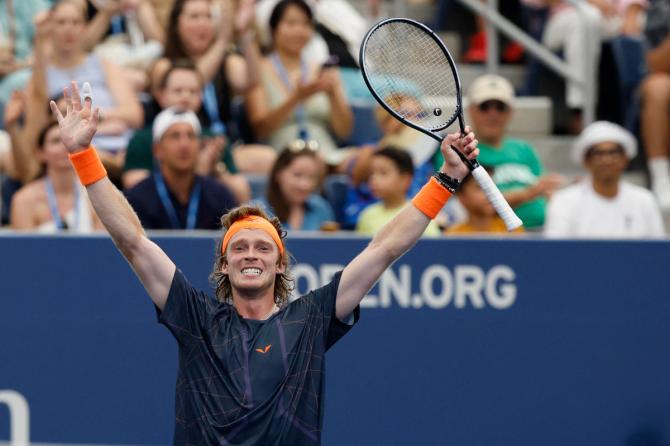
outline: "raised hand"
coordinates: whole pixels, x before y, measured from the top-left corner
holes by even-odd
[[[26,100],[25,93],[21,91],[13,91],[11,96],[5,107],[4,120],[5,128],[10,128],[17,124],[24,112]]]
[[[456,179],[461,180],[469,174],[469,169],[461,159],[457,153],[450,147],[453,146],[457,149],[469,159],[474,160],[479,154],[479,150],[477,147],[477,141],[474,134],[469,126],[465,126],[465,135],[463,138],[459,132],[448,134],[444,139],[441,145],[441,151],[444,157],[444,162],[440,170],[444,173]]]
[[[96,132],[100,117],[100,111],[97,107],[92,111],[92,99],[91,95],[87,95],[83,106],[81,100],[79,89],[77,84],[74,80],[71,85],[71,93],[67,86],[64,89],[64,97],[67,105],[65,117],[64,117],[54,101],[50,101],[50,107],[59,124],[61,140],[70,153],[74,153],[86,149],[90,144]]]
[[[234,26],[237,33],[241,34],[249,30],[253,26],[253,22],[255,18],[255,0],[239,0],[237,10],[235,13]]]

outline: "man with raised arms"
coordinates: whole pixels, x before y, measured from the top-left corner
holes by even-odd
[[[82,104],[78,87],[74,82],[65,92],[68,104],[65,117],[52,102],[51,106],[60,126],[62,140],[96,211],[118,248],[130,264],[159,311],[159,320],[174,334],[179,346],[179,367],[176,393],[175,444],[313,445],[320,444],[323,409],[325,352],[358,321],[360,302],[386,269],[417,241],[428,225],[468,173],[468,169],[448,146],[455,145],[471,160],[478,155],[474,134],[446,136],[441,149],[446,159],[441,169],[397,216],[377,233],[369,245],[326,285],[290,303],[288,297],[293,287],[284,239],[285,234],[276,218],[269,219],[259,208],[247,206],[234,209],[221,218],[223,232],[212,276],[216,284],[216,300],[193,288],[183,274],[160,248],[148,239],[130,205],[109,180],[91,144],[99,119],[99,110],[93,110],[90,93]]]

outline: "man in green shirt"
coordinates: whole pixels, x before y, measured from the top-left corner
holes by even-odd
[[[480,152],[479,161],[482,165],[494,167],[495,172],[492,178],[523,223],[525,228],[531,230],[541,228],[544,223],[547,198],[563,183],[563,178],[557,174],[545,174],[542,164],[535,151],[528,142],[506,137],[507,127],[513,113],[514,90],[511,84],[503,77],[493,74],[486,74],[475,79],[468,91],[470,123],[478,136]]]

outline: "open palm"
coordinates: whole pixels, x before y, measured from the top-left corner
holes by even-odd
[[[77,83],[73,81],[71,87],[71,93],[67,87],[64,90],[64,97],[67,105],[65,117],[63,115],[54,101],[49,102],[51,109],[59,124],[61,140],[69,152],[73,153],[87,148],[96,133],[99,120],[99,109],[91,110],[92,100],[90,96],[87,96],[83,106],[82,104]]]

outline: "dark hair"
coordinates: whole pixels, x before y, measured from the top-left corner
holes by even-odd
[[[414,165],[411,156],[404,150],[389,146],[388,146],[373,153],[373,156],[384,157],[392,161],[401,174],[414,175]]]
[[[190,55],[188,54],[181,38],[179,35],[178,22],[186,3],[193,0],[176,0],[170,13],[167,28],[164,56],[165,57],[171,60],[182,59],[191,59]]]
[[[190,59],[181,58],[175,60],[171,62],[170,66],[163,76],[160,80],[159,85],[159,89],[163,90],[166,88],[170,75],[174,72],[178,70],[183,70],[190,71],[195,73],[201,85],[201,87],[204,86],[204,79],[197,67]]]
[[[465,186],[464,185],[474,181],[474,176],[470,174],[469,174],[464,178],[462,179],[461,183],[461,187]],[[487,165],[482,165],[482,166],[487,172],[490,176],[493,176],[495,169],[493,166]]]
[[[310,23],[314,24],[314,18],[313,13],[309,5],[303,0],[282,0],[277,3],[272,12],[269,19],[269,26],[272,35],[275,31],[289,6],[295,6],[302,10],[308,18]]]
[[[58,127],[58,122],[54,120],[49,120],[45,125],[40,131],[38,135],[37,144],[38,148],[41,149],[43,148],[46,141],[46,137],[49,131],[54,127]]]
[[[286,199],[282,194],[278,178],[280,172],[287,168],[294,160],[300,157],[305,156],[312,157],[317,163],[319,159],[317,152],[311,148],[306,147],[298,150],[289,147],[285,147],[278,156],[273,166],[269,175],[269,181],[267,191],[267,200],[272,209],[279,220],[284,222],[288,221],[289,215],[289,205]]]
[[[283,242],[286,236],[286,232],[282,229],[280,221],[277,217],[269,217],[260,207],[244,205],[233,209],[221,217],[221,222],[223,233],[220,240],[217,244],[216,257],[210,279],[212,284],[216,290],[216,296],[219,301],[232,303],[232,285],[228,275],[221,272],[221,268],[227,260],[226,254],[222,252],[222,242],[228,229],[237,221],[251,215],[259,216],[266,219],[274,226]],[[274,287],[274,301],[280,307],[285,304],[294,288],[294,280],[290,272],[289,253],[285,246],[284,254],[279,257],[277,264],[281,264],[285,267],[284,272],[276,276]]]

